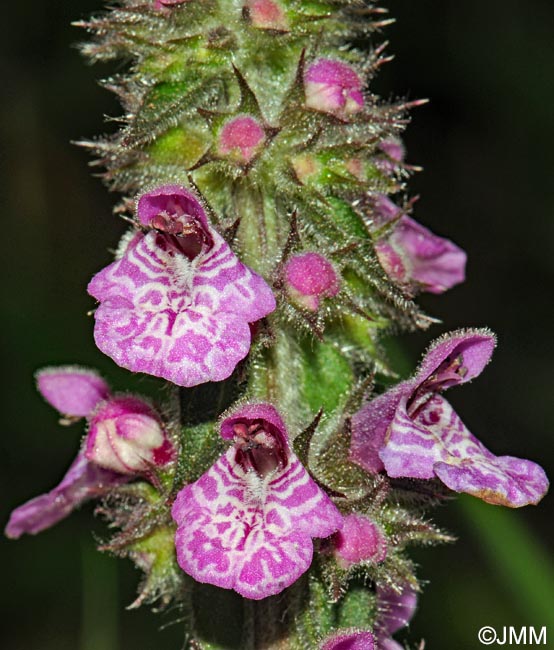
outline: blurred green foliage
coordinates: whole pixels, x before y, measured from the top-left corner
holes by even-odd
[[[467,1],[391,0],[386,4],[398,23],[386,31],[397,59],[383,69],[375,90],[386,96],[431,97],[431,104],[416,111],[407,132],[408,160],[426,168],[411,181],[411,193],[422,194],[414,216],[437,232],[454,240],[469,252],[468,283],[440,297],[424,297],[422,304],[445,322],[429,332],[402,337],[413,363],[432,336],[452,327],[487,324],[500,335],[494,361],[477,381],[449,396],[469,426],[493,451],[537,459],[554,477],[552,385],[554,354],[551,288],[554,284],[554,185],[551,180],[554,153],[552,4],[550,0]],[[156,392],[159,382],[131,377],[94,349],[86,285],[91,275],[110,260],[109,250],[125,227],[110,215],[113,200],[87,169],[87,155],[69,142],[113,128],[102,123],[102,114],[118,115],[117,102],[94,82],[111,69],[86,66],[71,45],[82,36],[68,24],[100,8],[95,0],[54,3],[38,0],[4,6],[1,73],[4,100],[0,106],[3,224],[2,357],[4,361],[2,392],[3,435],[0,439],[2,522],[13,507],[56,484],[75,454],[82,430],[59,428],[55,412],[34,391],[32,373],[42,365],[74,362],[99,368],[115,387]],[[48,532],[12,543],[2,539],[1,646],[4,650],[77,650],[181,649],[182,635],[178,622],[159,632],[159,627],[179,620],[178,609],[159,615],[123,609],[133,601],[139,576],[128,563],[95,553],[91,528],[102,537],[102,522],[92,520],[90,505]],[[427,648],[479,649],[476,633],[482,625],[550,625],[549,634],[554,636],[552,560],[553,516],[551,495],[538,508],[508,513],[464,499],[435,513],[439,523],[461,538],[455,546],[418,551],[421,578],[429,581],[408,638],[427,638]]]

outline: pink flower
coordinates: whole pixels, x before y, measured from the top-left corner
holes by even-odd
[[[333,634],[324,641],[321,646],[321,650],[378,650],[373,634],[369,631],[353,629],[345,629]]]
[[[361,562],[367,562],[376,564],[385,560],[387,553],[387,542],[384,534],[377,524],[367,517],[356,514],[349,514],[344,519],[342,529],[333,535],[334,553],[338,563],[345,569]]]
[[[264,29],[280,31],[288,31],[288,22],[286,14],[280,4],[271,0],[248,0],[246,4],[252,26],[260,29]]]
[[[378,650],[403,650],[404,647],[391,638],[393,634],[402,628],[408,625],[414,614],[417,606],[417,593],[412,589],[408,587],[404,588],[402,592],[398,593],[389,588],[377,587],[377,597],[378,617],[376,625],[377,646]]]
[[[341,287],[338,276],[330,262],[323,255],[312,252],[308,252],[292,256],[287,262],[284,268],[284,275],[287,289],[292,298],[303,307],[311,311],[317,311],[322,298],[335,296]]]
[[[257,120],[250,116],[244,115],[232,119],[225,123],[219,135],[218,153],[222,156],[227,156],[235,159],[239,162],[245,164],[251,161],[258,152],[265,140],[265,132],[263,128]]]
[[[350,66],[340,61],[322,58],[317,60],[309,66],[304,75],[304,81],[306,100],[306,105],[315,110],[333,114],[339,117],[344,118],[359,112],[364,107],[364,100],[362,90],[362,82],[356,71]]]
[[[141,399],[132,396],[112,397],[108,386],[100,376],[93,371],[73,366],[65,366],[57,368],[48,368],[37,373],[37,387],[45,399],[65,416],[74,419],[86,417],[89,422],[89,431],[76,458],[59,485],[47,493],[34,498],[13,511],[5,531],[8,537],[17,538],[24,533],[35,534],[53,525],[70,514],[77,507],[87,500],[101,496],[114,487],[126,482],[138,474],[149,472],[152,467],[165,465],[174,457],[174,450],[161,425],[159,417],[151,407]]]
[[[548,481],[542,468],[533,462],[507,456],[496,457],[468,430],[441,393],[449,387],[467,382],[479,375],[491,357],[495,342],[494,336],[487,330],[454,331],[432,344],[415,375],[366,404],[352,419],[351,460],[373,474],[385,469],[389,476],[423,479],[438,478],[453,491],[469,493],[493,504],[515,507],[538,503],[548,489]]]
[[[190,190],[177,186],[164,186],[141,196],[138,203],[138,220],[148,231],[137,233],[128,244],[121,257],[96,275],[89,284],[89,293],[101,302],[95,313],[96,321],[94,335],[98,347],[120,365],[134,372],[143,372],[164,378],[178,385],[192,386],[209,381],[219,381],[229,377],[239,361],[247,355],[250,347],[250,325],[275,309],[275,298],[263,279],[240,262],[225,241],[209,223],[202,204]]]
[[[416,221],[407,216],[385,195],[378,195],[374,201],[375,213],[374,225],[378,228],[397,219],[392,231],[377,239],[374,245],[379,261],[389,276],[397,283],[406,287],[410,291],[424,291],[437,294],[441,293],[465,280],[466,253],[452,242],[437,236]]]
[[[182,569],[198,581],[237,591],[246,598],[259,599],[281,592],[309,568],[313,553],[312,537],[327,537],[342,525],[342,517],[327,495],[316,485],[290,448],[286,428],[277,410],[269,404],[251,404],[243,407],[223,420],[220,431],[223,438],[233,440],[233,444],[207,472],[194,483],[187,486],[179,493],[173,507],[172,515],[178,526],[175,541],[178,561]]]

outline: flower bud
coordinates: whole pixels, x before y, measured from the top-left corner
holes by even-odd
[[[387,545],[385,536],[379,527],[367,517],[355,514],[351,514],[345,517],[342,529],[334,535],[335,556],[339,565],[346,569],[353,565],[363,561],[377,563],[384,561],[387,554]]]
[[[250,116],[244,115],[232,119],[225,124],[219,133],[218,152],[221,156],[232,158],[240,163],[249,163],[258,152],[262,144],[265,140],[265,132],[263,128],[257,120]]]
[[[317,311],[321,299],[325,297],[333,297],[338,293],[340,286],[339,279],[331,263],[321,254],[310,252],[292,256],[285,265],[284,274],[287,290],[292,299],[306,309],[313,311]]]
[[[174,449],[163,428],[159,416],[147,403],[138,398],[130,396],[118,396],[110,399],[102,404],[91,420],[86,445],[86,458],[103,468],[109,469],[125,474],[134,474],[146,471],[153,466],[164,466],[174,457]]]
[[[362,92],[362,82],[356,71],[350,66],[340,61],[328,59],[319,59],[307,68],[304,78],[306,101],[307,106],[318,111],[335,114],[339,117],[346,117],[360,111],[364,105],[364,100]]]
[[[288,31],[288,21],[285,13],[280,4],[271,0],[248,0],[246,7],[248,9],[248,13],[252,26],[259,29],[266,29],[280,31]]]

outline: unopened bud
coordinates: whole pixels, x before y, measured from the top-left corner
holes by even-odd
[[[362,82],[356,71],[350,66],[340,61],[328,59],[319,59],[307,68],[304,78],[306,101],[306,105],[316,110],[334,114],[340,117],[346,117],[362,110],[364,103],[362,91]]]
[[[252,26],[260,29],[264,29],[280,31],[288,31],[288,22],[286,14],[280,4],[272,0],[248,0],[247,5],[248,12]]]
[[[317,311],[321,298],[334,296],[338,293],[340,286],[339,279],[331,263],[321,254],[310,252],[298,254],[290,258],[286,264],[284,271],[284,275],[289,295],[304,308],[313,311]]]
[[[102,404],[91,420],[86,445],[86,455],[87,459],[104,468],[109,469],[125,474],[134,474],[146,471],[153,466],[161,466],[166,464],[173,458],[174,450],[163,428],[159,417],[149,404],[138,398],[130,396],[113,397]]]
[[[265,132],[261,124],[254,118],[246,115],[234,118],[227,122],[223,127],[219,135],[218,151],[220,155],[232,158],[241,163],[249,163],[258,152],[262,144],[265,140]]]

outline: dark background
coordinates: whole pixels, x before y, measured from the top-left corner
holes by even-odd
[[[554,477],[553,343],[552,289],[554,278],[553,214],[554,86],[554,11],[550,0],[390,0],[386,4],[398,22],[385,31],[396,59],[384,69],[374,88],[384,96],[430,97],[432,103],[415,111],[406,135],[409,162],[425,167],[410,183],[413,194],[422,194],[414,215],[423,223],[460,244],[469,254],[467,283],[440,297],[423,297],[421,303],[444,322],[428,332],[402,337],[409,370],[431,338],[454,327],[489,325],[500,337],[494,361],[475,383],[448,394],[467,424],[494,452],[537,459]],[[7,3],[3,8],[0,75],[4,99],[0,105],[3,223],[2,339],[4,366],[2,388],[3,431],[0,440],[2,526],[12,508],[54,485],[74,456],[81,430],[59,428],[56,414],[34,390],[33,371],[46,364],[77,363],[100,368],[116,388],[127,388],[130,377],[94,348],[86,285],[92,274],[104,266],[123,226],[110,216],[113,199],[87,169],[88,156],[69,142],[105,131],[102,114],[118,115],[116,101],[94,83],[110,69],[86,66],[72,46],[82,35],[68,24],[99,8],[95,0],[59,3],[36,0],[26,3]],[[430,649],[469,650],[482,648],[475,637],[480,626],[549,626],[549,638],[554,639],[553,507],[551,495],[537,508],[509,512],[465,498],[435,513],[437,520],[461,538],[454,546],[416,552],[421,577],[429,582],[408,638],[415,641],[425,636]],[[95,553],[90,506],[38,537],[25,537],[16,543],[2,539],[1,609],[4,650],[78,650],[179,649],[180,625],[157,631],[179,615],[123,610],[132,601],[138,576],[128,563]]]

